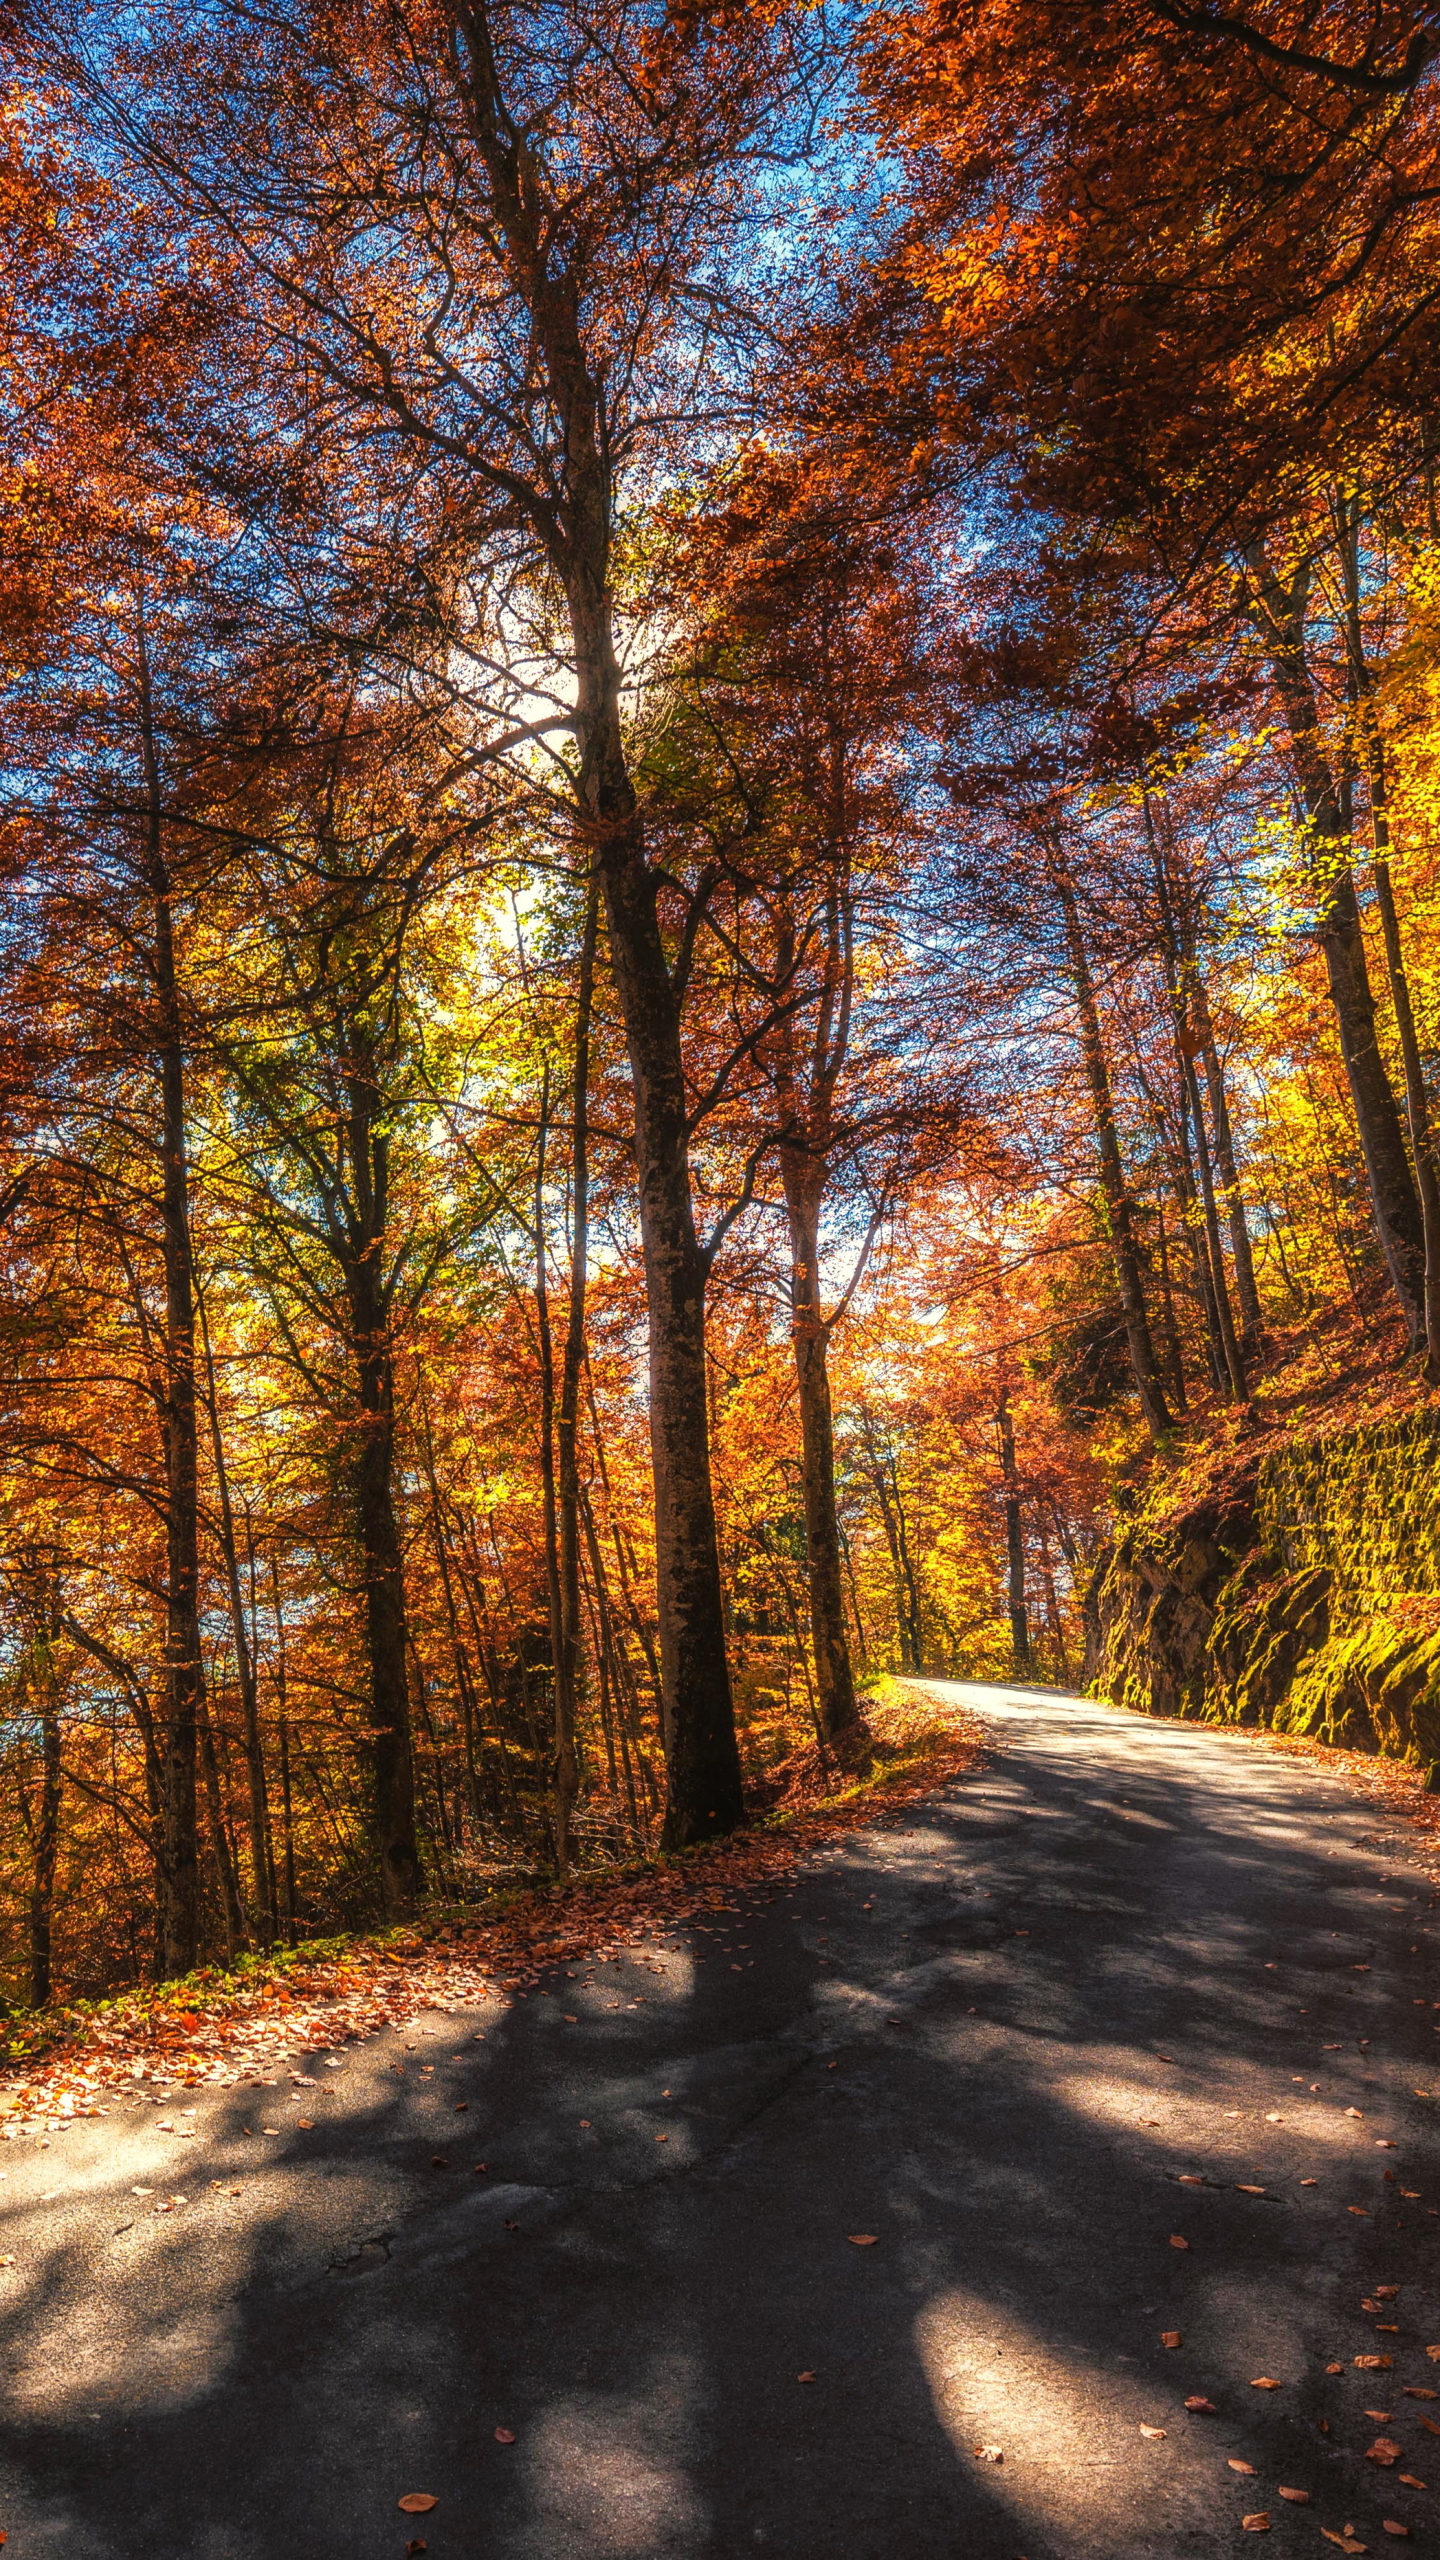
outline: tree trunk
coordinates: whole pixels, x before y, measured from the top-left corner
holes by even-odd
[[[1239,1184],[1232,1126],[1223,1073],[1202,978],[1194,957],[1189,960],[1191,1008],[1210,1104],[1215,1156],[1225,1201],[1241,1316],[1241,1348],[1253,1356],[1263,1331],[1263,1317],[1244,1202]]]
[[[1082,1052],[1090,1089],[1111,1246],[1132,1369],[1144,1419],[1153,1439],[1164,1437],[1173,1428],[1152,1340],[1142,1284],[1131,1203],[1125,1181],[1109,1077],[1094,990],[1073,890],[1063,870],[1054,874],[1063,918],[1081,1030]]]
[[[211,1427],[211,1445],[219,1508],[219,1541],[225,1566],[240,1697],[247,1779],[247,1813],[256,1934],[261,1947],[269,1948],[276,1934],[274,1879],[269,1852],[266,1782],[254,1659],[241,1582],[232,1497],[220,1420],[213,1360],[202,1292],[198,1301],[206,1372],[206,1401]]]
[[[167,1978],[191,1971],[199,1953],[199,1877],[197,1771],[202,1671],[199,1616],[198,1517],[198,1450],[194,1284],[189,1203],[184,1041],[174,944],[171,882],[165,854],[161,796],[148,657],[142,624],[136,653],[146,809],[146,862],[152,902],[152,965],[157,1017],[161,1118],[161,1207],[164,1283],[163,1365],[159,1393],[166,1499],[166,1649],[161,1749],[160,1963]]]
[[[377,1329],[363,1335],[358,1344],[360,1444],[355,1474],[355,1507],[365,1594],[366,1648],[371,1690],[371,1748],[373,1841],[387,1914],[396,1919],[412,1911],[422,1882],[415,1827],[414,1784],[407,1663],[403,1554],[394,1498],[394,1411],[390,1357]]]
[[[278,1567],[272,1555],[270,1565],[276,1641],[275,1673],[277,1693],[285,1894],[286,1936],[292,1949],[298,1938],[288,1698],[287,1660],[284,1623]]]
[[[1212,1166],[1198,1081],[1194,1067],[1193,1033],[1182,1018],[1175,1026],[1176,1050],[1181,1078],[1186,1088],[1194,1131],[1206,1244],[1226,1378],[1235,1401],[1244,1405],[1249,1399],[1249,1389],[1233,1315],[1219,1227]]]
[[[585,1344],[589,1193],[587,1122],[591,1025],[598,930],[599,880],[593,870],[587,888],[576,1003],[571,1110],[572,1132],[569,1297],[556,1420],[558,1544],[557,1644],[555,1655],[555,1721],[557,1824],[562,1812],[568,1856],[569,1829],[581,1779],[576,1742],[581,1631],[578,1417]]]
[[[581,797],[601,873],[612,966],[624,1019],[631,1076],[649,1343],[649,1408],[655,1503],[657,1589],[667,1787],[663,1845],[673,1849],[728,1831],[743,1820],[741,1775],[728,1668],[717,1531],[712,1491],[705,1366],[705,1267],[694,1225],[688,1158],[688,1117],[676,1002],[661,938],[654,880],[645,859],[641,818],[624,759],[608,595],[581,573],[571,603],[578,677],[577,723],[582,741]]]
[[[835,1485],[833,1421],[828,1376],[829,1331],[822,1312],[819,1282],[819,1186],[824,1171],[793,1147],[781,1147],[781,1164],[791,1252],[792,1330],[802,1442],[802,1469],[809,1585],[809,1610],[816,1679],[818,1720],[823,1738],[832,1742],[860,1721],[846,1630],[843,1567]]]
[[[1423,1340],[1425,1251],[1421,1215],[1394,1096],[1376,1039],[1374,1006],[1352,868],[1350,836],[1325,748],[1303,640],[1309,571],[1302,566],[1287,585],[1270,566],[1258,542],[1244,553],[1257,597],[1256,619],[1264,633],[1276,688],[1285,716],[1298,788],[1310,838],[1312,882],[1317,896],[1319,937],[1382,1250],[1413,1341]]]
[[[227,1955],[233,1955],[244,1938],[244,1918],[231,1843],[225,1822],[221,1781],[212,1720],[207,1700],[202,1693],[198,1708],[200,1764],[203,1776],[210,1833],[214,1853]]]
[[[30,1996],[34,2008],[45,2007],[52,1995],[52,1924],[62,1786],[61,1727],[48,1642],[41,1671],[43,1685],[39,1702],[41,1757],[39,1800],[33,1820],[33,1865],[29,1898]]]
[[[1000,1398],[997,1417],[1000,1432],[1007,1560],[1007,1596],[1012,1642],[1013,1670],[1018,1677],[1032,1669],[1026,1593],[1022,1511],[1009,1392],[1005,1389]]]
[[[1357,507],[1342,511],[1342,558],[1352,693],[1359,714],[1371,823],[1373,869],[1389,985],[1401,1051],[1412,1159],[1420,1204],[1424,1258],[1423,1311],[1426,1380],[1440,1384],[1440,1186],[1425,1082],[1390,872],[1390,824],[1384,745],[1376,718],[1360,608]]]
[[[564,254],[572,225],[549,194],[542,150],[517,141],[485,8],[451,0],[459,41],[450,54],[472,141],[484,171],[495,238],[504,242],[513,289],[528,315],[533,350],[558,422],[558,493],[544,540],[566,596],[574,659],[579,818],[602,884],[612,974],[620,1000],[631,1076],[636,1169],[649,1336],[649,1405],[655,1501],[663,1731],[667,1773],[666,1847],[679,1847],[735,1828],[744,1815],[729,1673],[705,1392],[705,1265],[695,1230],[688,1158],[689,1128],[677,995],[667,963],[640,811],[626,757],[611,587],[612,468],[603,421],[603,384],[580,317],[593,280],[577,256]]]

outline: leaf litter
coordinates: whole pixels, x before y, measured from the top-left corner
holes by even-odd
[[[558,1966],[620,1953],[668,1929],[732,1908],[738,1895],[789,1880],[813,1848],[887,1818],[980,1764],[986,1737],[977,1719],[946,1704],[943,1732],[930,1702],[924,1748],[856,1793],[801,1807],[716,1844],[631,1872],[521,1890],[489,1913],[464,1914],[384,1936],[320,1940],[104,2001],[48,2011],[25,2023],[27,2048],[0,2061],[0,2140],[56,2132],[72,2121],[105,2114],[111,2101],[148,2085],[232,2088],[294,2053],[323,2051],[420,2018],[526,1997]]]

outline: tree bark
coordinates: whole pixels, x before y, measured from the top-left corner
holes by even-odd
[[[152,907],[151,963],[157,1019],[157,1059],[160,1087],[161,1220],[164,1279],[162,1370],[158,1386],[165,1480],[166,1570],[166,1644],[161,1748],[160,1963],[167,1978],[191,1971],[199,1953],[198,1746],[203,1676],[199,1622],[198,1505],[195,1302],[188,1176],[185,1049],[174,940],[172,886],[166,855],[148,651],[142,623],[136,640],[140,738],[145,790],[146,864]]]
[[[350,1211],[335,1231],[348,1301],[356,1397],[357,1446],[353,1474],[355,1518],[364,1590],[366,1649],[371,1691],[371,1839],[387,1913],[397,1919],[412,1911],[423,1881],[416,1831],[403,1546],[395,1498],[395,1407],[391,1304],[381,1265],[388,1218],[388,1141],[377,1123],[379,1085],[367,1044],[357,1026],[352,1026],[347,1077],[348,1145],[352,1189]]]
[[[1424,1340],[1424,1240],[1421,1216],[1394,1095],[1376,1040],[1375,1011],[1353,874],[1350,835],[1324,744],[1303,636],[1310,573],[1302,564],[1287,584],[1270,565],[1258,542],[1244,553],[1256,600],[1255,618],[1262,630],[1289,735],[1293,765],[1310,840],[1311,879],[1317,896],[1318,933],[1380,1241],[1390,1277],[1413,1340]]]
[[[41,1742],[39,1798],[32,1820],[33,1850],[32,1876],[28,1904],[30,1947],[30,1995],[32,2007],[43,2008],[53,1995],[52,1940],[55,1875],[57,1868],[62,1787],[61,1727],[51,1650],[52,1636],[46,1631],[38,1643],[40,1686],[38,1708]]]
[[[613,979],[619,995],[632,1083],[636,1170],[647,1303],[650,1425],[655,1498],[663,1730],[667,1772],[666,1847],[679,1847],[732,1829],[744,1816],[729,1674],[705,1391],[705,1266],[695,1229],[688,1157],[689,1130],[677,993],[667,962],[640,811],[625,752],[610,570],[613,491],[602,413],[602,380],[584,338],[580,279],[557,245],[569,226],[553,213],[538,149],[521,139],[505,98],[484,0],[451,0],[458,37],[451,60],[516,294],[528,314],[535,357],[558,422],[559,503],[547,515],[545,541],[567,601],[574,662],[579,814],[602,885]]]
[[[247,1813],[256,1935],[262,1947],[270,1947],[276,1933],[274,1878],[269,1851],[267,1795],[256,1673],[240,1575],[234,1515],[203,1292],[198,1301],[206,1375],[206,1402],[211,1428],[211,1447],[219,1510],[219,1541],[225,1568],[240,1697],[247,1779]]]
[[[1372,680],[1364,640],[1360,598],[1357,507],[1340,509],[1341,549],[1352,694],[1359,718],[1371,822],[1373,869],[1389,985],[1401,1052],[1412,1160],[1420,1204],[1424,1262],[1423,1289],[1424,1373],[1429,1384],[1440,1384],[1440,1186],[1427,1093],[1399,927],[1389,858],[1391,842],[1385,748],[1375,715]]]
[[[1063,870],[1056,868],[1054,875],[1063,920],[1080,1025],[1082,1053],[1091,1094],[1107,1221],[1132,1370],[1144,1419],[1153,1439],[1161,1439],[1173,1428],[1152,1339],[1141,1278],[1132,1207],[1124,1175],[1110,1082],[1093,983],[1072,886]]]
[[[825,1741],[834,1741],[860,1720],[846,1629],[843,1569],[835,1483],[833,1419],[828,1376],[829,1329],[822,1312],[819,1282],[819,1189],[824,1169],[792,1145],[780,1149],[791,1256],[792,1330],[802,1442],[802,1478],[806,1529],[810,1623],[815,1666],[818,1721]]]
[[[1249,1401],[1249,1387],[1233,1316],[1220,1233],[1212,1165],[1199,1086],[1194,1065],[1194,1036],[1189,1024],[1181,1017],[1175,1024],[1176,1054],[1182,1081],[1186,1088],[1195,1136],[1204,1229],[1225,1374],[1234,1401],[1243,1404]]]
[[[1203,981],[1193,955],[1189,961],[1191,1008],[1210,1105],[1215,1157],[1225,1202],[1241,1317],[1241,1350],[1254,1354],[1263,1332],[1263,1317],[1244,1202],[1239,1183],[1232,1125],[1221,1063]]]
[[[576,1000],[571,1108],[572,1137],[569,1295],[556,1422],[558,1543],[555,1726],[557,1814],[562,1807],[568,1857],[570,1823],[581,1780],[576,1740],[581,1649],[580,1524],[578,1418],[585,1345],[589,1213],[588,1106],[591,1025],[598,932],[599,882],[593,871],[587,889]]]
[[[359,1442],[355,1471],[355,1511],[364,1587],[366,1648],[371,1690],[371,1757],[373,1842],[387,1915],[400,1919],[413,1909],[422,1881],[415,1822],[403,1551],[394,1496],[395,1427],[393,1374],[386,1318],[375,1302],[369,1261],[351,1270],[351,1294],[355,1312]]]
[[[1015,1440],[1008,1390],[1001,1393],[997,1416],[1000,1435],[1006,1540],[1007,1572],[1007,1599],[1012,1641],[1013,1669],[1018,1677],[1032,1668],[1026,1593],[1022,1506],[1016,1460]]]

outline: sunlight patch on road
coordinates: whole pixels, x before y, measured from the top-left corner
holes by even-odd
[[[1127,2498],[1133,2483],[1138,2425],[1145,2421],[1174,2426],[1169,2396],[1135,2382],[1118,2386],[1114,2372],[1094,2375],[1084,2360],[1038,2340],[1031,2330],[989,2301],[954,2287],[933,2298],[916,2319],[914,2337],[936,2414],[963,2470],[983,2476],[986,2492],[1016,2518],[1017,2548],[1025,2548],[1024,2533],[1047,2538],[1063,2528],[1067,2548],[1113,2548],[1119,2482]]]
[[[687,2356],[679,2352],[666,2359],[664,2370],[623,2394],[573,2393],[555,2402],[524,2432],[523,2459],[529,2482],[530,2527],[523,2546],[535,2560],[545,2560],[561,2544],[601,2554],[644,2554],[663,2548],[703,2548],[708,2540],[708,2511],[697,2496],[688,2472],[692,2453],[688,2412],[695,2403],[696,2375]]]
[[[1374,2165],[1376,2141],[1389,2131],[1377,2107],[1372,2125],[1368,2109],[1358,2122],[1343,2113],[1343,2092],[1337,2092],[1320,2104],[1306,2093],[1262,2092],[1241,2108],[1226,2107],[1217,2119],[1219,2101],[1213,2088],[1202,2093],[1186,2089],[1183,2079],[1161,2083],[1133,2075],[1119,2058],[1082,2070],[1046,2069],[1045,2095],[1080,2116],[1105,2125],[1123,2124],[1132,2131],[1161,2130],[1169,2147],[1189,2136],[1199,2154],[1223,2143],[1228,2153],[1252,2153],[1258,2140],[1270,2145],[1287,2137],[1304,2141],[1311,2164],[1317,2149],[1360,2165]],[[1276,2178],[1289,2177],[1288,2169],[1275,2169]]]

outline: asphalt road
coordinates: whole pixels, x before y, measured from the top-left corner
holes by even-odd
[[[1403,2394],[1440,2388],[1435,2104],[1411,2092],[1440,2086],[1430,1892],[1375,1808],[1311,1767],[1218,1735],[1025,1692],[968,1690],[997,1738],[988,1766],[886,1824],[852,1834],[712,1927],[668,1930],[648,1950],[563,1973],[503,2011],[445,2014],[296,2065],[296,2082],[122,2106],[39,2147],[9,2146],[0,2207],[5,2394],[0,2520],[17,2560],[398,2560],[412,2540],[437,2560],[907,2560],[1084,2560],[1229,2552],[1262,2512],[1280,2550],[1324,2554],[1323,2527],[1373,2551],[1439,2532],[1440,2403]],[[1377,2438],[1402,2447],[1387,2468],[1363,2458]],[[423,2516],[397,2510],[408,2491],[437,2500]]]

